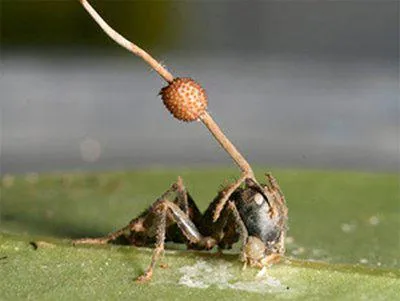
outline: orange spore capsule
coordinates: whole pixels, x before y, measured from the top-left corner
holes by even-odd
[[[173,116],[178,119],[187,122],[198,120],[200,116],[204,113],[207,108],[207,96],[205,91],[197,82],[190,78],[175,78],[169,85],[163,88],[160,92],[163,102],[166,107]]]

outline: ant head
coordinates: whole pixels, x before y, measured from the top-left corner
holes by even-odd
[[[255,267],[262,267],[267,265],[268,252],[268,248],[267,247],[262,240],[255,236],[249,236],[245,245],[243,249],[242,258],[243,261],[250,266]]]
[[[267,266],[274,262],[280,261],[281,253],[277,250],[271,251],[270,247],[267,247],[262,240],[255,236],[249,236],[245,245],[243,249],[242,255],[242,259],[245,263],[252,267],[259,267],[259,268]]]

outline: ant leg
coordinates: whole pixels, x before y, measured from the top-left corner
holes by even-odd
[[[83,244],[102,245],[116,240],[129,232],[143,232],[146,230],[144,224],[145,218],[148,214],[149,210],[146,210],[136,218],[130,221],[129,224],[103,237],[93,238],[88,238],[76,239],[72,241],[73,245]]]
[[[177,204],[182,211],[191,219],[196,226],[198,226],[201,224],[203,215],[188,191],[184,185],[181,177],[178,177],[178,179],[176,183],[176,188],[177,195],[173,203]]]
[[[244,182],[246,182],[246,185],[250,186],[250,185],[257,189],[263,196],[266,200],[268,203],[268,200],[263,191],[262,187],[256,180],[252,172],[244,172],[238,180],[234,183],[228,186],[223,190],[221,192],[222,196],[218,202],[215,207],[215,210],[213,216],[213,222],[215,222],[219,217],[226,203],[234,191]]]
[[[246,256],[244,251],[248,238],[248,231],[242,219],[234,202],[233,201],[229,201],[227,207],[234,220],[234,224],[236,228],[236,231],[238,231],[241,241],[241,247],[240,260],[245,263],[244,264],[242,270],[246,269],[247,265],[247,261]]]
[[[77,239],[72,241],[73,245],[82,244],[92,244],[97,245],[106,244],[110,242],[111,241],[115,240],[124,234],[124,233],[132,228],[132,221],[131,223],[124,227],[114,232],[108,234],[107,236],[95,238],[87,238]]]
[[[269,173],[267,173],[266,176],[268,182],[265,186],[269,194],[273,201],[273,206],[270,205],[271,215],[279,214],[280,218],[278,224],[281,229],[286,229],[286,221],[288,213],[288,209],[286,203],[285,197],[276,179]],[[284,247],[285,231],[283,231],[279,243],[282,247],[282,252],[284,252]]]
[[[277,181],[272,175],[271,173],[268,173],[265,175],[269,183],[270,187],[269,187],[272,192],[276,192],[279,196],[280,202],[282,203],[286,203],[284,195]]]
[[[110,233],[104,237],[92,238],[85,238],[73,240],[73,245],[84,244],[90,244],[99,245],[106,244],[117,239],[122,236],[128,232],[144,232],[146,229],[143,224],[145,220],[145,217],[149,214],[149,209],[147,209],[136,218],[130,221],[128,225],[127,225],[122,228]],[[188,207],[187,202],[188,197],[184,186],[181,178],[179,177],[177,182],[172,185],[159,199],[164,199],[168,197],[171,193],[178,192],[177,200],[180,203],[186,204],[186,208]]]
[[[234,217],[236,222],[237,228],[241,236],[241,240],[242,242],[241,246],[240,259],[243,263],[242,271],[243,270],[244,271],[247,267],[248,261],[246,253],[246,246],[248,241],[248,237],[249,237],[247,229],[237,209],[236,205],[232,202],[231,201],[230,208],[232,213]]]
[[[248,232],[246,227],[239,213],[235,204],[233,200],[228,200],[226,205],[221,212],[219,219],[213,224],[210,220],[211,216],[206,212],[203,223],[206,227],[210,224],[213,226],[203,229],[203,233],[208,233],[217,240],[220,253],[224,249],[228,248],[241,239],[242,246],[241,248],[242,250],[247,241],[248,236]]]
[[[141,282],[145,282],[151,279],[156,262],[164,250],[164,245],[166,230],[166,206],[161,203],[159,207],[154,209],[154,213],[155,213],[157,217],[156,221],[157,225],[156,236],[156,247],[153,253],[150,265],[149,266],[143,275],[139,276],[136,281]]]
[[[177,181],[176,184],[177,197],[175,201],[182,210],[183,210],[187,215],[189,210],[188,199],[188,194],[184,185],[183,182],[182,178],[179,176]]]
[[[246,227],[242,219],[234,202],[233,201],[229,201],[228,204],[228,208],[232,215],[233,215],[236,228],[239,233],[240,237],[242,241],[242,245],[241,250],[243,250],[243,249],[246,244],[248,236],[248,232]]]
[[[176,183],[176,188],[177,196],[175,200],[174,201],[185,214],[189,216],[191,220],[193,220],[195,224],[196,224],[201,221],[202,215],[202,214],[191,196],[187,191],[186,187],[184,186],[183,181],[181,177],[178,177],[178,179]]]
[[[152,256],[151,262],[145,273],[137,278],[137,282],[145,282],[151,279],[155,265],[164,250],[164,243],[166,234],[167,222],[167,217],[176,223],[184,236],[188,239],[190,243],[194,244],[204,249],[210,249],[216,244],[216,240],[210,237],[203,237],[198,230],[195,225],[190,219],[186,213],[181,210],[177,204],[164,199],[159,199],[150,210],[149,214],[154,214],[156,217],[155,221],[156,225],[156,246]]]
[[[249,176],[247,173],[243,173],[241,177],[234,183],[228,186],[222,191],[221,192],[222,196],[219,200],[215,207],[215,209],[213,215],[213,221],[215,222],[220,216],[221,212],[225,206],[226,203],[232,194]]]
[[[275,206],[277,206],[282,215],[279,222],[280,228],[286,229],[285,221],[286,221],[288,210],[286,206],[286,202],[285,197],[276,179],[272,175],[271,173],[267,173],[266,176],[269,185],[266,186],[269,192],[273,197]],[[271,263],[279,261],[280,256],[285,253],[285,245],[286,231],[282,231],[278,244],[277,252],[267,256],[267,263]]]

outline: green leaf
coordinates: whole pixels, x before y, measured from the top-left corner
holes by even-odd
[[[257,277],[258,270],[249,268],[243,271],[237,255],[237,249],[222,255],[214,253],[187,251],[181,246],[170,244],[162,262],[167,268],[157,267],[152,282],[142,285],[133,281],[150,263],[151,249],[112,245],[72,247],[69,238],[100,236],[125,225],[130,219],[146,208],[180,175],[198,204],[204,210],[224,179],[237,174],[233,169],[203,170],[163,170],[88,174],[28,175],[14,177],[10,175],[3,176],[1,192],[0,279],[0,299],[68,300],[73,299],[95,300],[126,299],[142,300],[209,299],[278,300],[282,299],[333,300],[395,300],[400,290],[399,236],[400,222],[398,175],[382,174],[280,170],[273,171],[287,197],[289,209],[290,227],[287,244],[287,258],[280,264],[272,266],[262,277]]]

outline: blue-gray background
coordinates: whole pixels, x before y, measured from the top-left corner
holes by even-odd
[[[153,1],[91,2],[112,26],[150,52],[176,76],[191,76],[203,84],[209,94],[209,111],[251,163],[268,166],[397,171],[399,166],[399,1],[353,1]],[[1,6],[1,76],[0,80],[1,146],[0,161],[2,173],[100,169],[127,169],[152,166],[187,166],[230,165],[230,160],[200,123],[184,124],[173,119],[165,110],[157,94],[164,83],[146,64],[109,40],[80,6],[78,1],[2,1]]]

